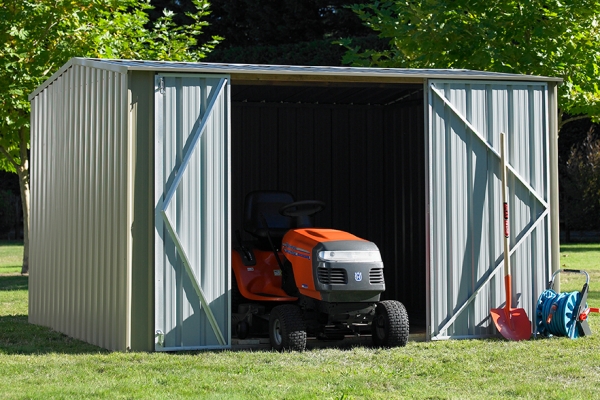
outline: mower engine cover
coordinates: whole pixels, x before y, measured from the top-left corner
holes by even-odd
[[[283,238],[282,245],[282,251],[287,260],[291,263],[294,277],[299,293],[311,298],[328,302],[378,302],[381,293],[385,290],[383,270],[383,264],[379,250],[375,244],[343,231],[328,229],[307,228],[290,230]]]

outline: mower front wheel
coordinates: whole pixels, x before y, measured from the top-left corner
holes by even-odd
[[[373,344],[377,347],[402,347],[406,345],[408,341],[409,331],[409,324],[408,315],[404,306],[401,302],[393,300],[387,300],[376,303],[375,316],[372,322],[372,336]]]
[[[298,306],[290,304],[285,304],[273,308],[270,315],[269,324],[269,332],[270,342],[273,348],[278,351],[289,350],[301,351],[305,350],[307,337],[306,332],[306,326],[302,317],[302,310]]]

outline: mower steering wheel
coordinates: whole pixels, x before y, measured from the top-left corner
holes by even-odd
[[[325,208],[325,203],[321,201],[315,200],[305,200],[303,201],[299,201],[293,202],[283,206],[279,209],[279,213],[284,216],[290,217],[294,217],[311,216],[321,211]]]

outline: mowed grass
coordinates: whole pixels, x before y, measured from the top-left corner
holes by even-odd
[[[584,270],[589,274],[590,284],[590,290],[588,296],[588,303],[595,304],[594,307],[600,307],[600,244],[593,244],[588,243],[584,244],[570,244],[561,246],[561,254],[560,265],[561,269],[573,269]],[[585,275],[581,274],[560,272],[560,292],[580,291],[586,280]]]
[[[575,340],[564,338],[541,339],[522,342],[509,342],[502,340],[457,340],[423,343],[411,342],[404,348],[382,350],[364,347],[345,349],[319,349],[302,352],[233,351],[167,354],[161,353],[111,353],[68,337],[47,328],[27,324],[27,276],[0,274],[0,399],[38,398],[140,398],[162,399],[196,398],[219,399],[365,399],[428,398],[504,399],[509,398],[580,399],[600,398],[597,384],[600,380],[600,315],[592,314],[589,319],[593,335]],[[600,245],[572,245],[562,247],[561,262],[564,268],[585,269],[592,274],[590,306],[600,307],[600,268],[594,264],[600,257]],[[561,274],[562,291],[581,289],[583,276],[572,274]]]
[[[23,243],[19,241],[0,241],[0,274],[16,273],[20,273],[22,264],[23,254]]]

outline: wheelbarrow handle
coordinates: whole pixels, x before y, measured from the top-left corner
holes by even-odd
[[[553,273],[551,280],[549,284],[548,288],[552,288],[554,284],[555,277],[561,272],[573,273],[577,273],[582,274],[586,276],[586,286],[589,285],[589,275],[586,271],[582,270],[572,269],[559,269]]]
[[[587,274],[586,272],[582,270],[570,269],[562,269],[563,272],[578,273],[583,274]]]

